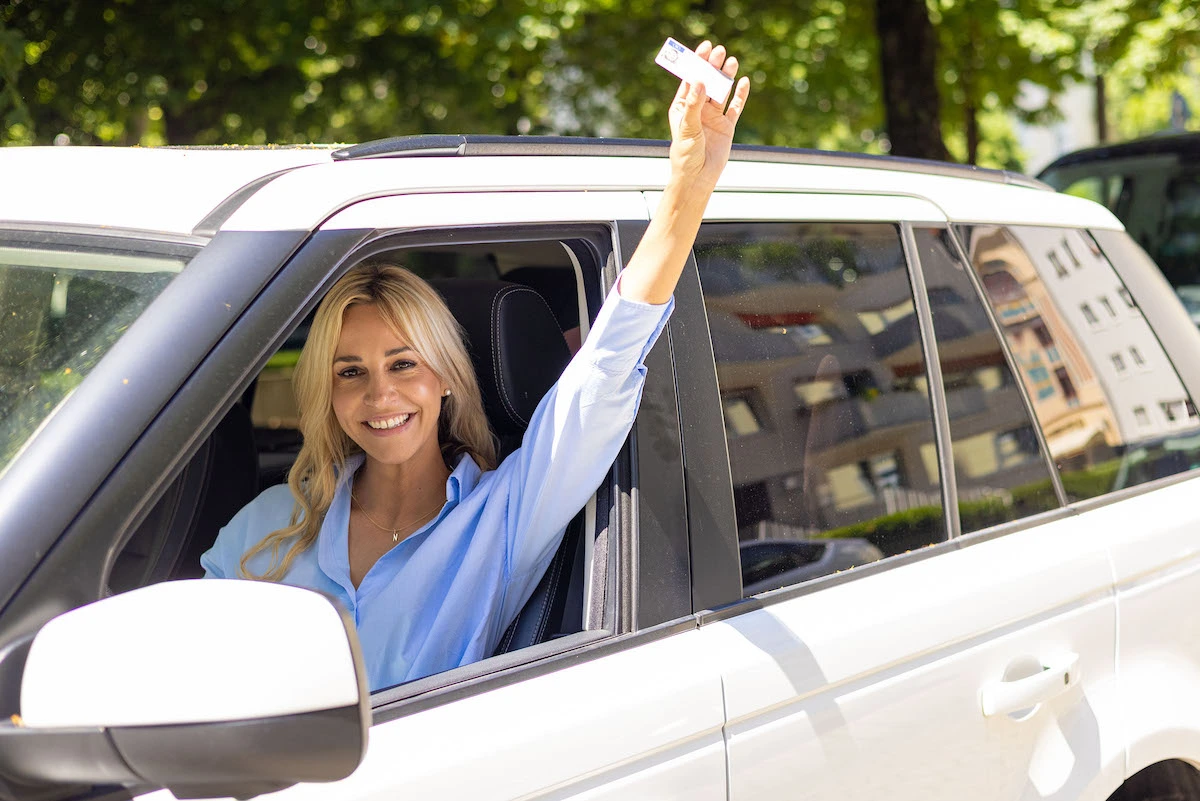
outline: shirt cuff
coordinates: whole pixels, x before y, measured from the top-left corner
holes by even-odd
[[[673,295],[665,304],[652,304],[626,299],[619,293],[619,282],[610,292],[588,334],[584,347],[592,351],[592,363],[606,370],[629,370],[642,363],[664,328],[674,307]]]

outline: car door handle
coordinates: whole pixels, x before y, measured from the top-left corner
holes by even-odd
[[[984,687],[981,692],[982,715],[989,717],[1000,714],[1007,714],[1031,708],[1051,699],[1078,683],[1080,679],[1079,656],[1075,654],[1067,654],[1047,665],[1043,665],[1042,671],[1021,679],[997,682]]]

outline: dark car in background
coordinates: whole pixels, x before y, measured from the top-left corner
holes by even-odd
[[[1200,325],[1200,132],[1153,136],[1128,142],[1084,149],[1062,156],[1043,170],[1038,177],[1060,191],[1094,200],[1105,205],[1122,221],[1129,233],[1152,257],[1179,294],[1193,319]]]

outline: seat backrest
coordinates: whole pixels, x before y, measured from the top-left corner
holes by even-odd
[[[500,281],[476,280],[431,280],[466,333],[467,343],[476,371],[488,419],[500,441],[500,455],[502,459],[516,448],[535,408],[569,362],[570,354],[555,316],[541,295],[527,286]],[[578,631],[582,623],[583,569],[583,512],[572,520],[557,551],[537,587],[503,635],[495,653],[502,653],[532,645],[563,633]]]
[[[204,574],[198,558],[213,542],[219,529],[241,508],[257,495],[257,455],[249,412],[241,403],[234,405],[164,493],[118,555],[109,576],[109,589],[116,593],[166,579],[199,577]]]

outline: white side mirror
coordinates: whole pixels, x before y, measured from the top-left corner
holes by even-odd
[[[167,786],[179,797],[250,796],[302,781],[332,781],[352,773],[365,751],[370,714],[364,667],[353,627],[343,611],[328,598],[308,590],[266,582],[197,580],[153,585],[72,610],[47,623],[32,642],[23,674],[20,724],[0,726],[0,771],[33,782],[108,783]]]

